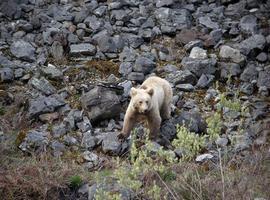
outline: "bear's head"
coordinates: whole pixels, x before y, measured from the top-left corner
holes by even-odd
[[[154,91],[152,88],[141,88],[135,89],[137,88],[132,87],[130,92],[132,107],[135,111],[141,114],[145,114],[149,111],[151,110],[152,106],[152,98]]]

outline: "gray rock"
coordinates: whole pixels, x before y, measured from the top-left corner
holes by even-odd
[[[265,87],[269,89],[270,89],[270,66],[269,66],[265,68],[265,70],[259,72],[259,74],[257,84],[258,87]]]
[[[236,49],[234,49],[228,46],[224,45],[220,48],[220,50],[219,54],[220,58],[224,59],[228,59],[231,60],[231,61],[241,65],[244,64],[246,57],[240,53],[240,51]]]
[[[191,71],[193,73],[198,77],[199,77],[203,74],[214,74],[216,71],[216,60],[215,58],[203,59],[195,59],[187,57],[184,57],[181,63],[184,69]]]
[[[217,22],[213,22],[209,16],[204,16],[202,17],[201,17],[198,19],[200,24],[204,25],[205,26],[210,29],[218,29],[219,27],[218,23]]]
[[[112,132],[110,132],[105,134],[102,142],[102,148],[103,152],[108,154],[115,155],[119,155],[119,154],[121,151],[121,144],[118,139],[117,137],[118,133]]]
[[[56,90],[51,84],[48,80],[43,77],[39,78],[41,79],[33,78],[29,81],[29,83],[32,87],[33,85],[33,87],[41,92],[46,95],[50,95],[56,92]]]
[[[132,34],[124,34],[123,37],[126,42],[127,40],[127,42],[131,47],[136,49],[137,48],[141,46],[144,42],[144,39],[140,36]]]
[[[65,145],[61,143],[58,141],[52,141],[51,146],[51,147],[53,151],[53,155],[58,157],[59,156],[63,155],[63,153],[66,149]]]
[[[178,71],[178,67],[175,67],[177,66],[170,64],[165,65],[162,69],[164,72],[169,73],[173,73],[171,72],[176,73]]]
[[[195,88],[190,84],[179,84],[175,86],[175,87],[181,91],[190,92],[194,91]]]
[[[81,146],[87,149],[91,150],[97,145],[97,141],[96,137],[92,136],[91,132],[88,131],[88,132],[83,133],[83,137],[82,139]]]
[[[196,85],[197,88],[201,88],[204,89],[210,86],[210,85],[214,80],[215,76],[213,75],[208,75],[202,74],[198,81]]]
[[[62,45],[59,41],[54,41],[50,49],[50,52],[54,59],[59,62],[60,61],[64,59],[64,49]]]
[[[18,40],[18,41],[12,43],[10,47],[10,50],[13,55],[18,58],[23,60],[31,62],[35,61],[35,48],[28,42],[26,42],[22,40]]]
[[[259,34],[255,34],[257,35],[253,35],[240,43],[239,46],[241,52],[245,55],[247,55],[254,50],[258,49],[259,50],[263,50],[266,44],[266,40],[264,36]]]
[[[17,19],[21,16],[21,12],[20,5],[14,0],[5,0],[1,1],[0,7],[0,11],[6,16],[11,18],[15,18]]]
[[[184,47],[187,51],[189,51],[193,48],[195,47],[199,47],[202,48],[203,46],[203,42],[200,40],[193,40],[195,41],[191,41],[187,43]]]
[[[253,80],[257,80],[258,74],[258,72],[255,64],[253,63],[249,63],[243,72],[240,77],[240,80],[251,83]]]
[[[91,162],[94,166],[98,165],[99,161],[99,159],[98,155],[97,155],[94,153],[89,151],[85,151],[84,153],[83,151],[83,156],[84,160],[88,161],[86,162]]]
[[[222,38],[223,33],[222,29],[218,29],[211,31],[209,35],[212,41],[215,41],[213,42],[218,43]]]
[[[78,143],[77,139],[71,136],[65,135],[63,140],[64,142],[67,146],[78,145]]]
[[[62,123],[58,125],[54,125],[52,128],[52,134],[54,138],[58,138],[66,134],[68,130],[67,130],[65,125]]]
[[[122,62],[126,61],[124,62],[132,62],[136,60],[137,55],[136,51],[132,48],[126,47],[124,47],[123,51],[120,53],[119,58],[120,61]]]
[[[239,64],[233,63],[229,63],[221,62],[220,64],[219,62],[220,74],[221,78],[229,78],[229,76],[235,77],[236,76],[240,75],[242,71]]]
[[[91,15],[87,17],[84,21],[85,24],[95,33],[101,30],[102,30],[103,25],[104,27],[104,22],[100,19],[95,16],[95,15]]]
[[[23,76],[25,72],[25,70],[21,68],[17,68],[19,69],[15,69],[14,74],[14,78],[17,79],[23,77]],[[1,75],[1,71],[0,73]]]
[[[49,139],[48,141],[49,134],[48,132],[44,132],[36,130],[30,130],[26,135],[26,136],[23,141],[19,146],[19,148],[23,151],[25,151],[31,153],[35,152],[37,153],[46,152],[47,145],[49,144]]]
[[[95,55],[96,51],[96,47],[88,43],[82,43],[80,44],[74,44],[70,46],[70,55],[73,56],[89,55],[91,56]]]
[[[234,147],[234,151],[239,153],[240,152],[246,150],[251,146],[252,142],[248,135],[246,134],[242,134],[244,135],[236,135],[232,136],[232,139],[235,143]]]
[[[176,126],[175,122],[173,118],[170,119],[165,121],[164,121],[161,126],[160,131],[160,135],[166,140],[170,141],[175,138],[176,134]]]
[[[229,139],[225,138],[219,137],[215,142],[218,146],[222,147],[226,147],[227,146],[229,141],[227,140]]]
[[[128,76],[127,78],[128,80],[140,82],[140,83],[144,81],[145,77],[143,73],[137,72],[131,72]]]
[[[213,159],[215,157],[211,154],[207,153],[200,155],[196,157],[195,161],[198,162],[205,162],[205,161]]]
[[[101,39],[98,40],[98,45],[100,49],[102,52],[111,53],[116,53],[121,52],[124,46],[124,41],[118,34],[117,36],[111,37],[105,37]]]
[[[123,97],[124,96],[125,97],[129,97],[130,91],[132,87],[132,82],[127,80],[126,80],[123,82],[118,84],[118,85],[123,87],[124,89]]]
[[[0,82],[9,82],[13,80],[14,78],[14,74],[12,69],[11,68],[3,67],[5,68],[0,68]]]
[[[243,17],[240,20],[239,27],[242,32],[248,34],[254,34],[258,33],[258,29],[257,18],[255,16],[251,15],[247,15]]]
[[[206,127],[207,127],[206,123],[201,116],[200,113],[196,112],[190,112],[184,111],[180,113],[181,114],[177,116],[174,123],[177,124],[186,126],[189,130],[189,131],[197,133],[206,133]]]
[[[76,124],[80,131],[84,132],[83,133],[88,131],[92,129],[92,125],[89,119],[87,118],[89,117],[84,116],[83,119],[83,121]]]
[[[255,87],[254,89],[254,84],[248,82],[244,82],[246,83],[241,84],[240,89],[241,92],[245,94],[249,95],[253,94]]]
[[[83,95],[82,95],[81,99],[82,107],[88,112],[88,116],[90,120],[95,121],[101,120],[108,119],[119,116],[120,111],[121,107],[120,103],[119,98],[116,94],[116,92],[108,88],[106,88],[101,86],[97,86],[91,90]]]
[[[53,112],[58,108],[64,105],[65,105],[65,103],[62,99],[52,96],[47,97],[43,96],[40,96],[35,99],[31,99],[29,102],[28,117],[33,118],[34,118],[40,115],[41,114]]]
[[[265,52],[261,52],[256,58],[256,60],[258,60],[260,62],[266,62],[268,59],[268,57],[266,53]]]
[[[41,69],[43,73],[47,76],[52,79],[62,79],[63,77],[63,72],[61,71],[55,66],[51,64],[48,64],[48,66]]]
[[[116,181],[108,181],[105,183],[106,182],[102,183],[94,184],[89,188],[88,197],[88,199],[91,200],[95,199],[95,194],[96,196],[97,191],[104,191],[110,193],[116,193],[120,194],[121,198],[121,199],[126,200],[131,200],[135,198],[135,194],[132,190],[127,187],[119,185]]]
[[[151,72],[156,66],[156,63],[152,61],[152,60],[146,57],[138,57],[136,60],[135,65],[134,63],[133,70],[136,72],[141,72],[145,74],[147,74]]]
[[[193,47],[191,51],[189,56],[190,58],[199,59],[206,59],[207,57],[207,51],[199,47]]]
[[[157,0],[156,5],[157,8],[162,7],[170,6],[174,4],[174,0]]]
[[[132,70],[133,64],[130,62],[124,62],[120,64],[119,69],[119,73],[123,76],[127,76],[130,72],[131,74]]]
[[[107,6],[99,6],[98,8],[94,10],[94,14],[98,16],[98,17],[102,17],[107,11]]]
[[[258,93],[258,94],[264,97],[268,97],[269,96],[269,92],[266,86],[261,86],[260,88],[259,86]]]
[[[197,83],[197,79],[195,75],[193,74],[188,70],[183,70],[185,71],[178,71],[174,73],[171,73],[167,75],[166,79],[174,85],[181,84],[189,84],[187,83],[194,85]]]

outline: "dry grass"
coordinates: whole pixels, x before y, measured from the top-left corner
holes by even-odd
[[[68,186],[72,176],[78,175],[83,178],[84,181],[90,181],[90,173],[74,161],[70,160],[63,160],[55,158],[49,155],[31,156],[25,156],[11,143],[6,141],[1,143],[0,144],[0,193],[1,199],[50,199],[59,199],[68,193],[69,197],[77,192],[71,190]]]

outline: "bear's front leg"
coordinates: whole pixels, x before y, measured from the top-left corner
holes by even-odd
[[[152,139],[156,139],[159,133],[160,129],[161,122],[162,120],[159,113],[157,112],[153,112],[149,114],[147,119],[148,125],[150,132],[149,138]]]
[[[126,117],[125,115],[124,121],[123,128],[121,132],[118,136],[119,141],[120,140],[124,140],[129,137],[130,133],[133,128],[135,124],[135,119],[134,117],[130,117],[128,114]]]

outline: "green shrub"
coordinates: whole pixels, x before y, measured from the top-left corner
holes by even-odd
[[[83,182],[80,176],[76,175],[71,177],[70,178],[70,182],[69,180],[70,184],[70,187],[75,188],[77,188],[82,185]]]
[[[205,145],[205,140],[206,136],[201,136],[195,133],[189,131],[185,126],[181,126],[177,125],[177,138],[173,140],[172,144],[175,148],[184,150],[185,152],[184,159],[188,159],[188,160],[192,158],[202,150],[202,149]]]
[[[221,132],[222,127],[222,123],[221,116],[218,112],[216,112],[208,118],[207,118],[206,122],[207,122],[208,129],[207,127],[207,133],[210,141],[215,141],[219,136]]]

